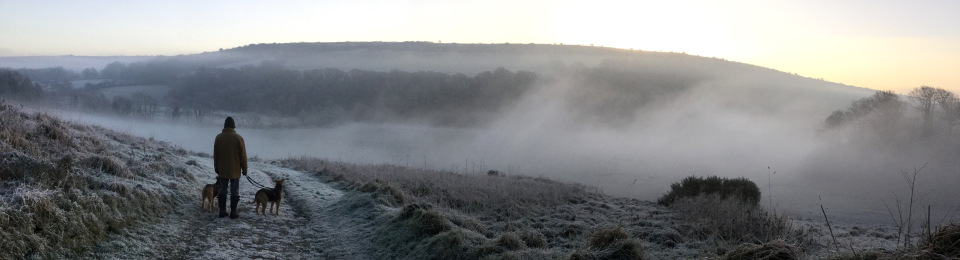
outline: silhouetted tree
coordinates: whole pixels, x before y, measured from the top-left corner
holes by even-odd
[[[107,65],[100,71],[100,75],[104,78],[111,79],[121,79],[125,70],[127,66],[123,63],[118,62],[114,62]]]
[[[0,69],[0,96],[28,99],[33,99],[41,97],[43,93],[43,89],[40,85],[35,83],[30,79],[18,72],[10,70],[4,70]]]
[[[87,68],[82,71],[82,75],[83,79],[96,79],[100,77],[100,75],[96,68],[94,68],[90,67],[92,68]]]
[[[940,88],[936,88],[935,91],[934,101],[940,109],[942,115],[944,119],[949,120],[951,116],[958,99],[954,93],[944,89]]]
[[[874,118],[881,121],[878,125],[882,125],[896,119],[901,115],[902,103],[897,95],[891,91],[876,91],[873,95],[851,102],[847,109],[834,111],[825,121],[825,127],[830,128],[835,128],[871,115],[875,115]]]
[[[149,95],[145,93],[141,92],[137,92],[132,94],[130,98],[132,103],[132,106],[135,112],[140,115],[149,116],[155,113],[159,104],[156,99]]]
[[[956,100],[956,96],[951,92],[943,89],[926,86],[921,86],[910,91],[909,94],[911,100],[917,109],[921,112],[923,119],[923,133],[925,136],[934,134],[934,115],[936,111],[936,107],[939,106],[943,112],[949,111],[949,109]]]

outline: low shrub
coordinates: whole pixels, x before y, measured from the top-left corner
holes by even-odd
[[[671,184],[671,190],[658,199],[659,204],[667,206],[682,198],[696,197],[702,195],[710,195],[715,194],[724,199],[729,197],[733,197],[750,204],[755,205],[760,201],[761,194],[759,189],[755,183],[742,177],[734,179],[722,178],[716,176],[712,176],[705,178],[691,176],[682,180],[678,183]]]

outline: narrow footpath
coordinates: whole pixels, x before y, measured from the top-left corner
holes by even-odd
[[[364,222],[386,212],[367,208],[344,210],[351,207],[337,204],[349,203],[349,194],[325,183],[313,175],[265,163],[250,163],[249,175],[256,182],[270,187],[274,185],[272,179],[285,179],[284,192],[279,214],[258,215],[254,213],[253,196],[259,189],[242,177],[240,187],[241,200],[238,207],[240,214],[239,219],[218,218],[216,205],[211,211],[200,209],[200,189],[193,203],[179,207],[158,223],[126,228],[86,254],[84,258],[109,259],[307,259],[369,259],[371,244],[362,237],[362,231],[370,229]],[[211,184],[215,178],[210,158],[194,157],[198,164],[188,167],[197,177]]]

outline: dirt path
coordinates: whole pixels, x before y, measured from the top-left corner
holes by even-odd
[[[280,207],[280,215],[254,215],[253,195],[259,190],[242,177],[240,187],[241,200],[239,207],[240,219],[217,218],[216,207],[211,211],[200,210],[199,187],[195,201],[180,207],[159,223],[126,229],[119,234],[113,235],[87,255],[91,258],[104,259],[156,258],[175,259],[367,259],[371,244],[361,237],[362,219],[357,220],[356,215],[381,214],[377,212],[354,212],[346,213],[336,205],[344,203],[349,194],[330,186],[309,174],[263,163],[250,163],[250,177],[260,184],[273,186],[271,179],[285,178],[284,197]],[[209,183],[214,181],[211,158],[194,157],[199,166],[190,166],[190,170],[195,172],[197,177]]]

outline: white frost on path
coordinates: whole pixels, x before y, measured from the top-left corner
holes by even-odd
[[[344,192],[328,185],[315,176],[297,171],[263,163],[250,163],[250,176],[255,182],[273,187],[272,179],[286,178],[279,216],[268,213],[264,216],[254,214],[253,196],[259,189],[242,177],[240,185],[241,198],[238,207],[240,214],[239,219],[217,218],[217,207],[210,211],[200,209],[200,187],[197,187],[195,200],[179,207],[165,218],[157,223],[134,227],[129,227],[110,237],[87,254],[87,258],[108,259],[155,258],[172,259],[368,259],[371,243],[363,239],[361,233],[363,229],[351,213],[335,210],[336,207],[330,207],[344,198]],[[213,183],[215,178],[210,158],[192,157],[200,166],[187,166],[202,182]]]

